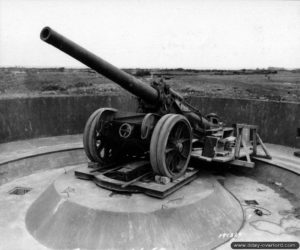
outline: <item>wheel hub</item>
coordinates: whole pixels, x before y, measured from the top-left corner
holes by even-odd
[[[183,144],[181,142],[177,142],[176,145],[176,149],[180,152],[182,152],[183,148]]]

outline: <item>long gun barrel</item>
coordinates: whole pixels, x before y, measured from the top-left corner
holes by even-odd
[[[86,65],[114,82],[118,84],[131,93],[154,105],[158,101],[159,95],[156,89],[153,88],[142,81],[121,70],[92,53],[60,34],[49,27],[44,27],[40,34],[40,38],[44,41],[50,44]]]
[[[163,96],[161,92],[155,88],[121,70],[77,44],[55,31],[49,27],[46,27],[41,30],[40,36],[41,40],[50,44],[86,65],[107,78],[118,84],[126,90],[150,104],[155,106],[159,103],[163,103]],[[196,124],[205,129],[216,126],[197,113],[191,112],[187,112],[185,115],[189,120],[197,126]],[[169,91],[173,97],[182,102],[181,108],[185,106],[184,112],[196,109],[184,101],[182,96],[171,88],[170,87]]]

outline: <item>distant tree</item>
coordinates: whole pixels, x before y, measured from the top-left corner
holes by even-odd
[[[150,76],[151,74],[152,73],[148,70],[144,69],[137,69],[135,73],[135,76],[141,77],[144,76]]]

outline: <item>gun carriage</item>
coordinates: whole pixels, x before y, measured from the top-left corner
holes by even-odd
[[[41,39],[76,59],[119,85],[134,95],[138,97],[139,106],[137,112],[126,112],[110,108],[100,108],[92,113],[86,123],[83,135],[84,150],[94,169],[87,172],[77,170],[76,174],[79,178],[94,179],[97,184],[102,187],[120,191],[143,191],[150,195],[162,198],[193,179],[197,177],[197,170],[187,169],[191,156],[206,161],[212,161],[227,162],[238,165],[253,167],[249,154],[256,154],[256,148],[258,136],[256,132],[257,127],[249,125],[238,125],[234,127],[225,127],[216,114],[202,115],[199,110],[188,103],[183,96],[171,88],[162,80],[153,80],[150,85],[119,69],[58,33],[49,27],[45,27],[40,34]],[[154,189],[146,185],[154,179],[158,182],[163,182],[167,187]],[[246,161],[239,160],[246,156]]]

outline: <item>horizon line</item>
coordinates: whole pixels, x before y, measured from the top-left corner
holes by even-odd
[[[269,67],[265,67],[259,68],[261,67],[253,68],[247,68],[243,67],[239,68],[195,68],[175,67],[166,68],[162,67],[121,67],[118,69],[136,69],[161,70],[211,70],[265,70],[273,70],[271,69],[277,70],[275,69],[282,70],[296,70],[300,69],[300,67],[291,68],[283,67],[267,66]],[[75,67],[55,66],[0,66],[1,69],[6,68],[14,68],[37,69],[57,69],[61,68],[68,69],[89,69],[93,70],[92,68],[86,67]]]

